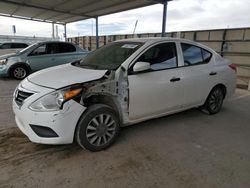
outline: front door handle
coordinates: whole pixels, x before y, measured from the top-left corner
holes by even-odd
[[[174,82],[182,80],[179,78],[173,77],[170,81],[170,82]]]
[[[217,72],[210,72],[210,74],[208,75],[212,76],[217,74]]]

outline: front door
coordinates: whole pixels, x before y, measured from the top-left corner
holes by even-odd
[[[30,66],[33,71],[35,71],[49,67],[49,65],[53,64],[53,58],[51,53],[52,52],[48,50],[48,45],[46,44],[42,44],[39,46],[30,53],[27,57],[27,62]]]
[[[150,63],[150,70],[142,72],[133,72],[128,76],[129,88],[129,114],[130,120],[138,120],[152,117],[174,111],[178,109],[182,106],[183,100],[182,74],[178,67],[176,44],[172,42],[158,44],[150,48],[137,59],[136,62],[146,62]]]

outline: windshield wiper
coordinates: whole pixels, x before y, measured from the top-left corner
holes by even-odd
[[[98,66],[97,65],[87,64],[80,64],[79,62],[79,66],[85,68],[94,69],[98,69]]]

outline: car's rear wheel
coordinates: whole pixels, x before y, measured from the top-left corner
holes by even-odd
[[[215,87],[210,93],[208,97],[204,106],[205,108],[209,113],[210,114],[214,114],[218,113],[221,109],[223,103],[224,97],[224,93],[222,88],[220,87]]]
[[[105,149],[110,146],[114,142],[118,135],[120,126],[119,124],[119,120],[116,112],[110,107],[106,105],[98,104],[97,104],[90,107],[89,108],[86,113],[83,114],[78,123],[76,131],[76,140],[79,145],[83,148],[87,149],[91,151],[99,151]]]
[[[13,67],[10,72],[12,78],[13,77],[15,79],[20,80],[24,79],[27,75],[28,76],[29,71],[28,71],[27,67],[26,67],[22,65],[18,65],[18,66]]]

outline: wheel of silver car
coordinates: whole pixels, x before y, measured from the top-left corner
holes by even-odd
[[[221,109],[223,102],[224,98],[224,94],[222,89],[221,87],[217,87],[213,89],[210,93],[206,101],[205,108],[207,109],[210,114],[214,114],[218,113]]]
[[[28,74],[28,71],[26,67],[22,66],[18,66],[14,67],[11,71],[11,76],[16,79],[20,80],[25,78]]]
[[[78,143],[81,147],[85,148],[91,151],[97,151],[102,150],[110,146],[115,140],[118,134],[119,130],[119,121],[117,117],[116,113],[111,107],[104,105],[98,104],[90,107],[86,113],[81,117],[77,127],[76,134],[76,139]]]

